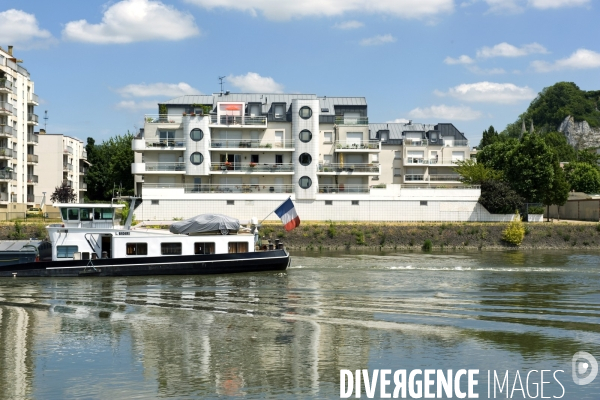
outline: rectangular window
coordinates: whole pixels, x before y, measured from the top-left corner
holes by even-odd
[[[215,254],[215,243],[206,243],[202,242],[204,243],[195,243],[194,246],[194,254]]]
[[[80,217],[81,221],[91,221],[93,216],[93,209],[91,208],[84,208],[80,209]]]
[[[251,154],[251,160],[249,160],[253,163],[259,163],[259,155],[257,154]]]
[[[113,218],[113,209],[109,208],[95,208],[94,211],[94,220],[112,220]]]
[[[235,201],[233,200],[227,200],[226,203],[228,205],[235,205]]]
[[[333,133],[331,132],[324,132],[324,143],[332,143],[333,141]]]
[[[126,254],[129,255],[147,255],[147,243],[127,243],[126,246]]]
[[[73,254],[78,251],[78,246],[57,246],[57,258],[73,258]]]
[[[182,244],[180,243],[161,243],[161,254],[164,255],[181,255],[182,253]]]
[[[402,151],[394,151],[394,159],[397,160],[401,159],[402,157]]]
[[[244,253],[248,252],[248,243],[246,242],[230,242],[228,248],[228,252],[231,253]]]
[[[65,208],[60,208],[61,212],[62,219],[65,221],[68,219],[67,216],[67,209]]]
[[[283,162],[283,155],[275,155],[275,163],[278,164],[282,164]]]
[[[284,104],[275,104],[274,107],[274,117],[278,119],[280,119],[284,117]]]
[[[394,168],[393,173],[394,176],[401,176],[401,168]]]
[[[352,200],[352,205],[359,205],[359,201],[357,200]]]
[[[428,202],[426,201],[420,201],[420,205],[423,206],[427,206],[428,204]]]
[[[159,200],[151,200],[151,205],[159,205]]]
[[[332,200],[326,200],[325,203],[325,205],[332,205]]]
[[[78,221],[79,219],[79,209],[77,208],[68,208],[68,218],[66,218],[70,221]]]
[[[461,161],[465,160],[464,159],[464,152],[458,151],[453,151],[452,154],[452,162]]]

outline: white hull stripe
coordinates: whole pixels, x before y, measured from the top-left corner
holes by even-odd
[[[74,266],[70,267],[49,267],[45,268],[46,270],[65,269],[88,268],[92,269],[93,268],[123,267],[134,266],[143,266],[158,265],[173,264],[174,262],[161,262],[163,263],[151,263],[129,264],[107,265]],[[241,261],[266,260],[274,259],[283,258],[288,258],[288,256],[279,256],[277,257],[269,257],[253,258],[239,259],[221,260],[201,261],[197,261],[175,262],[176,263],[177,264],[209,263]]]

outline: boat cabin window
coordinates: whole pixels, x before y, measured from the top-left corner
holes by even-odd
[[[80,220],[83,221],[91,221],[93,218],[93,209],[91,208],[81,208],[80,211]]]
[[[111,208],[95,208],[94,211],[94,220],[112,220],[113,218],[113,214],[114,210]]]
[[[195,243],[194,246],[194,254],[215,254],[215,243]]]
[[[147,255],[147,243],[127,243],[126,246],[126,254],[129,255]]]
[[[57,246],[57,258],[73,258],[73,254],[77,252],[78,252],[78,246],[74,245],[76,246]]]
[[[231,253],[244,253],[248,252],[248,243],[246,242],[230,242],[228,248],[228,252]]]
[[[182,253],[182,244],[180,243],[161,243],[161,254],[164,255],[181,255]]]
[[[61,214],[64,221],[78,221],[79,219],[79,209],[77,208],[61,208]]]

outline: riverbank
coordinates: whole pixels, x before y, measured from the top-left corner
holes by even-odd
[[[526,234],[521,246],[517,247],[502,241],[502,233],[508,223],[455,222],[451,223],[388,223],[328,222],[310,221],[287,233],[280,223],[264,223],[260,233],[271,240],[280,239],[288,249],[295,250],[317,251],[321,250],[370,249],[394,250],[401,249],[421,249],[427,240],[431,241],[432,250],[466,249],[600,249],[600,224],[587,222],[567,221],[548,223],[525,223]],[[43,239],[47,236],[43,222],[27,222],[5,222],[0,225],[0,240],[23,239],[35,238]]]
[[[504,249],[508,250],[521,249],[600,249],[600,223],[590,223],[557,222],[551,223],[525,223],[526,233],[521,246],[515,246],[502,241],[502,233],[508,223],[383,223],[303,222],[301,226],[287,233],[281,224],[265,224],[261,232],[268,238],[282,240],[288,249],[313,251],[326,250],[361,249],[369,248],[376,249],[421,249],[429,239],[433,250],[454,249]]]

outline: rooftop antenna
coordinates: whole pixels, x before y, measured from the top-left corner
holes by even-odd
[[[219,76],[220,84],[220,93],[223,94],[223,79],[227,77],[225,76]]]
[[[49,112],[46,110],[45,109],[44,122],[44,131],[48,132],[47,131],[47,121],[49,118],[47,113]]]

